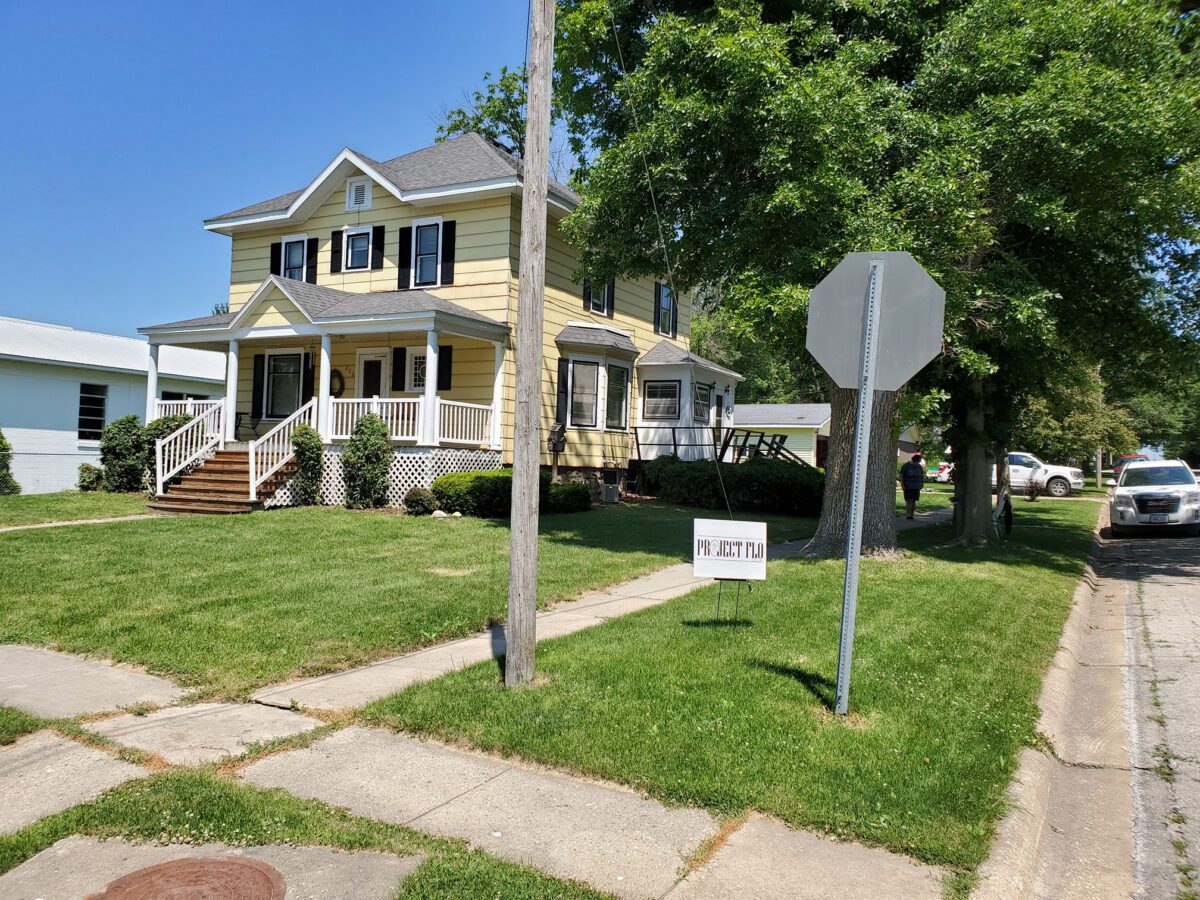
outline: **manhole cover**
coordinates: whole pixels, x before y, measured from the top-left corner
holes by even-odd
[[[283,900],[286,890],[283,877],[276,869],[260,861],[241,858],[220,859],[180,859],[145,868],[126,875],[108,884],[104,892],[93,896],[88,900]]]

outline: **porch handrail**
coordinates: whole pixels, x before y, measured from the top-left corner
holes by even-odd
[[[173,401],[155,400],[155,418],[184,414],[195,417],[201,415],[222,404],[224,400],[187,400]]]
[[[417,440],[420,434],[424,398],[343,398],[331,400],[330,413],[330,438],[335,439],[346,439],[351,436],[355,423],[363,416],[369,413],[377,414],[387,424],[391,440]]]
[[[303,405],[260,438],[249,442],[248,453],[249,475],[249,497],[251,501],[257,500],[257,488],[295,456],[290,437],[300,423],[316,428],[317,399],[313,398]]]
[[[438,413],[438,437],[440,442],[467,444],[489,444],[491,440],[491,422],[493,411],[490,405],[475,404],[458,401],[445,400],[439,397],[437,401]]]
[[[210,407],[164,438],[155,440],[155,450],[156,496],[162,496],[165,483],[176,474],[205,456],[215,447],[224,446],[223,411],[225,399],[208,402]]]

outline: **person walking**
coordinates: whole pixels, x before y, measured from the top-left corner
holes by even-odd
[[[912,456],[911,460],[903,465],[900,470],[900,478],[906,505],[906,518],[910,520],[914,519],[916,507],[925,478],[925,469],[922,456],[918,453]]]

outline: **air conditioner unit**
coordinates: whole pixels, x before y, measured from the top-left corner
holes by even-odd
[[[620,492],[619,485],[615,484],[602,484],[602,501],[606,503],[620,503]]]

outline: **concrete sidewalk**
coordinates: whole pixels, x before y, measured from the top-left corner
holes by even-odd
[[[135,521],[162,517],[152,513],[145,513],[103,518],[66,520],[0,527],[0,533],[36,529],[53,528],[78,525],[100,524],[116,522]]]

